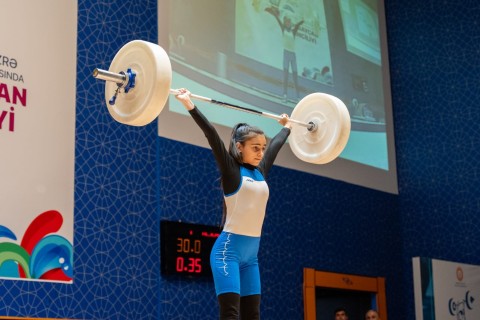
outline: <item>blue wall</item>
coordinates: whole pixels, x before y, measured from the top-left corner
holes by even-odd
[[[303,319],[302,268],[309,267],[329,271],[386,277],[389,320],[414,319],[413,289],[410,258],[419,255],[480,265],[479,204],[477,193],[480,172],[476,161],[478,157],[480,109],[475,102],[479,100],[480,30],[480,4],[475,1],[433,1],[393,0],[386,3],[400,194],[396,196],[274,166],[269,178],[271,193],[260,253],[263,292],[262,315],[264,319]],[[79,0],[76,148],[75,231],[75,282],[71,285],[0,280],[0,315],[77,318],[84,319],[215,319],[217,311],[212,283],[160,277],[158,219],[163,218],[210,224],[220,223],[220,192],[213,159],[209,150],[156,137],[156,124],[138,128],[121,125],[111,119],[104,104],[102,83],[91,78],[94,67],[107,68],[116,51],[129,40],[140,39],[156,42],[157,37],[156,0],[109,1],[101,0]]]
[[[478,103],[480,96],[480,3],[475,1],[409,1],[386,1],[395,124],[400,195],[398,199],[403,243],[402,265],[397,269],[403,271],[402,280],[398,287],[406,299],[402,301],[402,313],[396,316],[406,319],[414,319],[411,256],[421,256],[480,265],[480,205],[478,193],[480,185],[480,168],[478,164],[480,140],[480,110]],[[390,295],[390,305],[398,302]]]

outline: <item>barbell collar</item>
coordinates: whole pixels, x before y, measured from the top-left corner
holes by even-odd
[[[106,81],[114,82],[115,83],[120,86],[123,86],[127,81],[127,76],[124,74],[112,72],[96,68],[93,72],[93,77]]]

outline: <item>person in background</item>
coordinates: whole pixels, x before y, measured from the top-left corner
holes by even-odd
[[[283,53],[283,101],[288,102],[288,85],[289,69],[291,68],[296,95],[294,99],[299,100],[299,91],[298,76],[297,61],[295,49],[295,41],[298,30],[305,20],[301,20],[295,23],[293,22],[294,10],[288,5],[283,7],[282,15],[280,12],[279,8],[275,6],[267,7],[265,11],[273,15],[278,23],[282,31],[284,52]]]
[[[348,314],[345,308],[341,307],[340,307],[336,309],[335,309],[334,313],[335,319],[333,320],[348,320]]]
[[[365,320],[381,320],[376,310],[370,309],[372,310],[368,310],[365,315]]]
[[[190,99],[190,92],[185,88],[177,90],[176,97],[184,106],[205,135],[211,148],[221,176],[221,183],[224,197],[223,230],[213,246],[210,257],[215,289],[217,295],[221,320],[232,319],[253,320],[260,319],[260,302],[261,290],[258,254],[261,234],[269,193],[268,185],[265,181],[278,153],[290,134],[291,125],[285,113],[279,122],[283,127],[267,146],[266,138],[262,130],[256,127],[243,123],[236,124],[232,130],[228,151],[215,129]]]

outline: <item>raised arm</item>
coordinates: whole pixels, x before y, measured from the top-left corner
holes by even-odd
[[[280,13],[278,7],[277,7],[272,6],[268,7],[264,10],[274,16],[280,27],[283,33],[284,30],[284,26],[281,20],[280,19]]]
[[[285,127],[272,138],[262,160],[261,164],[259,165],[265,178],[267,177],[268,173],[274,162],[280,150],[285,143],[291,131],[291,124],[288,120],[289,118],[287,114],[282,114],[282,119],[278,122]]]
[[[296,24],[295,25],[292,31],[293,35],[296,36],[296,34],[299,28],[304,22],[304,20],[302,20]]]
[[[197,124],[203,132],[208,141],[213,153],[216,160],[218,166],[221,172],[226,172],[232,165],[232,161],[234,161],[230,156],[222,140],[213,126],[193,103],[190,98],[190,92],[183,88],[178,90],[181,93],[175,96],[184,106]]]

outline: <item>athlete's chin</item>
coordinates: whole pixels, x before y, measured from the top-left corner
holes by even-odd
[[[258,166],[260,164],[261,160],[254,160],[247,162],[249,165],[257,167],[255,166]]]

